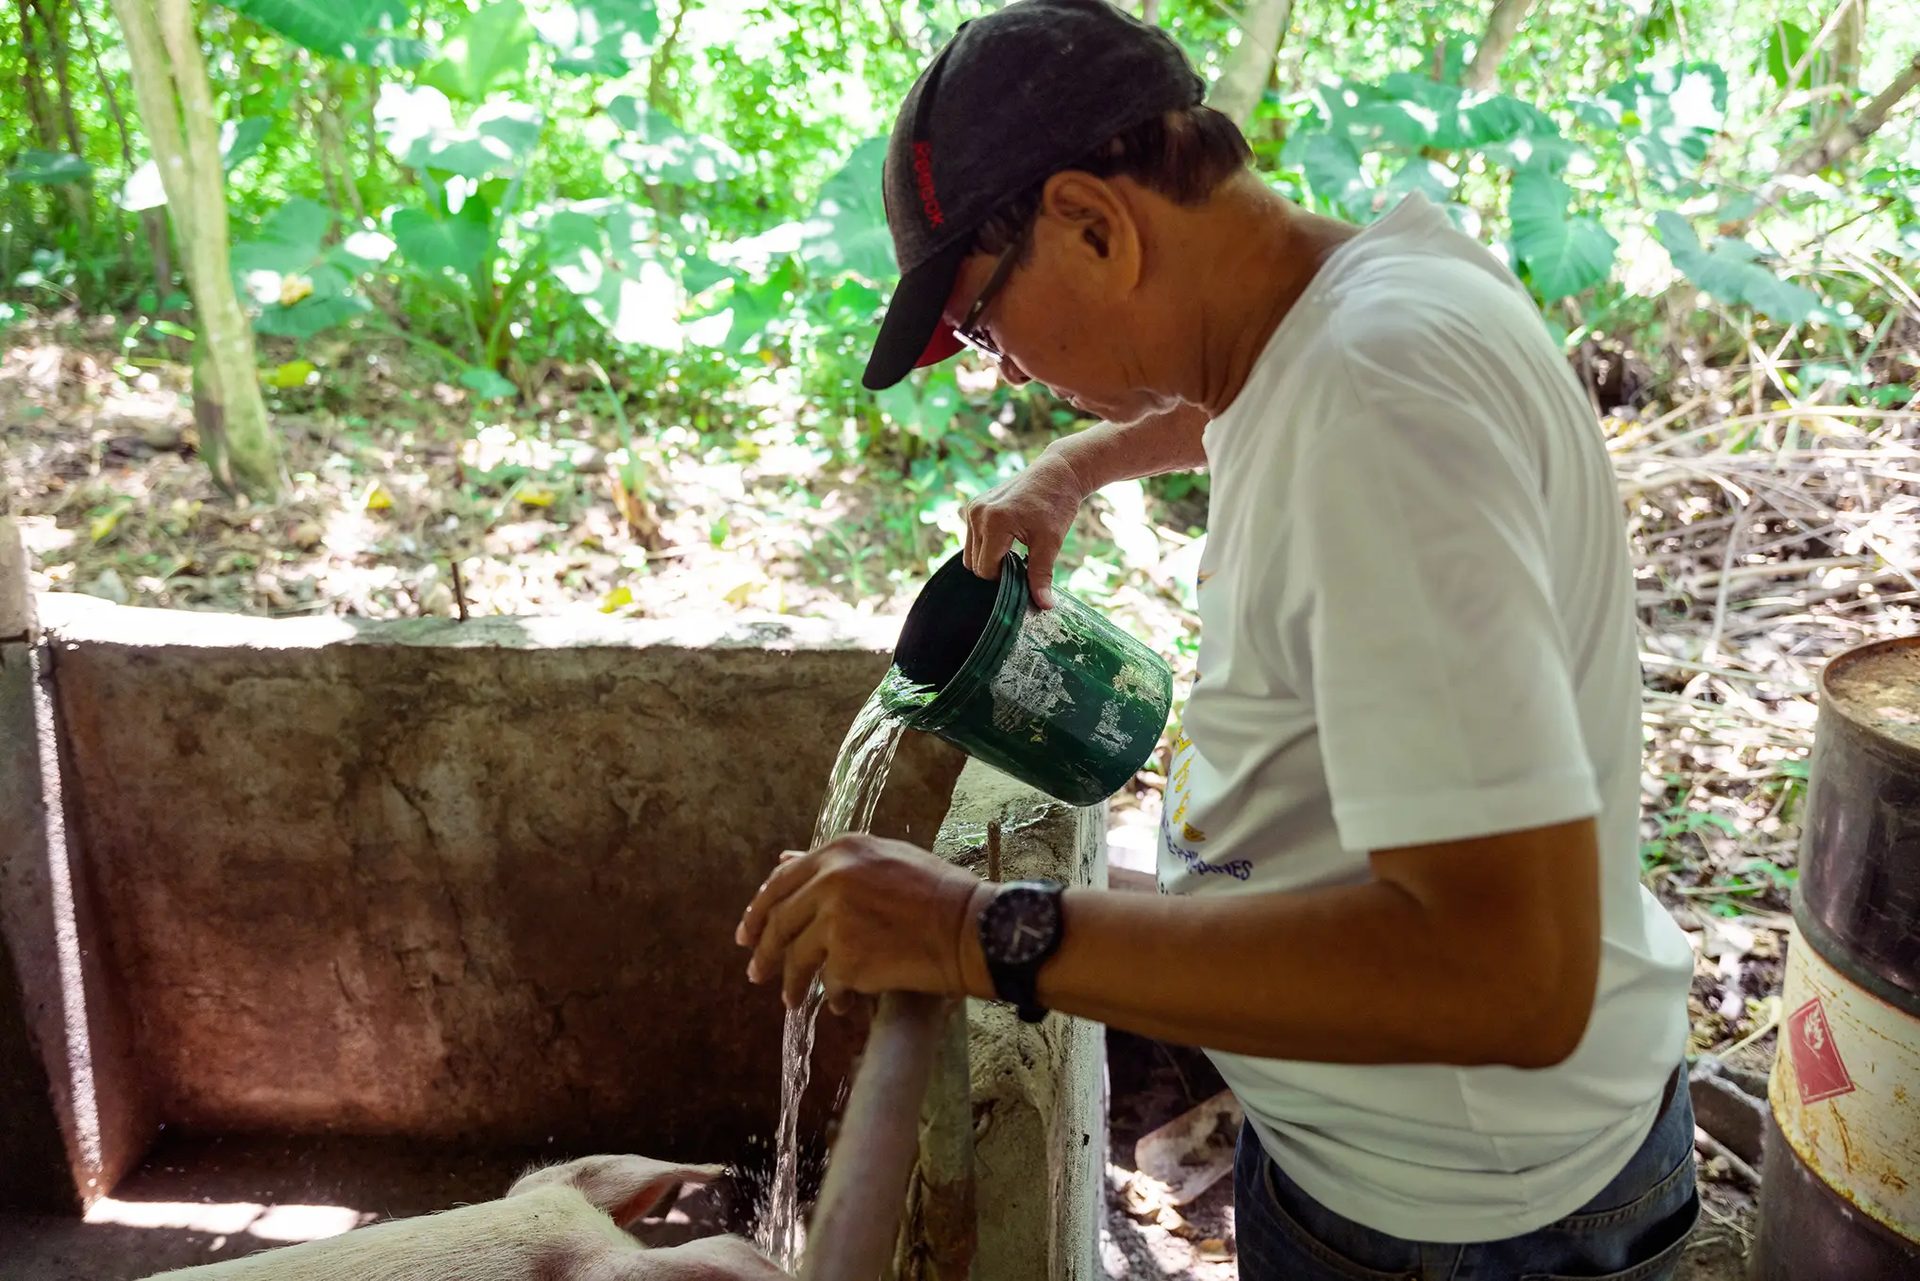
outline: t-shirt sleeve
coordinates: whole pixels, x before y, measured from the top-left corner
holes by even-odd
[[[1522,830],[1596,815],[1601,807],[1593,767],[1581,730],[1568,643],[1552,594],[1545,488],[1521,443],[1523,436],[1472,390],[1471,358],[1454,365],[1444,334],[1439,341],[1334,343],[1334,407],[1287,480],[1292,536],[1286,564],[1297,662],[1304,662],[1336,824],[1343,846],[1368,851]]]

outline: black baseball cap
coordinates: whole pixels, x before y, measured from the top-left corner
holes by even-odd
[[[936,363],[956,353],[962,344],[942,315],[959,268],[980,226],[1000,205],[1052,174],[1082,160],[1119,133],[1168,111],[1200,103],[1205,85],[1172,38],[1105,0],[1017,0],[1001,9],[963,24],[923,71],[900,108],[889,143],[883,174],[883,198],[902,278],[891,300],[862,380],[869,390],[882,390],[899,382],[915,368]]]

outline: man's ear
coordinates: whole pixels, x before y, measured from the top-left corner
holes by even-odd
[[[1070,170],[1052,176],[1043,189],[1040,212],[1069,232],[1069,245],[1099,267],[1109,283],[1125,291],[1137,282],[1140,269],[1141,241],[1135,210],[1115,182],[1083,172]]]

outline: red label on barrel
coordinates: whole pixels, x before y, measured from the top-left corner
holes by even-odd
[[[1855,1087],[1838,1052],[1824,1009],[1816,996],[1796,1010],[1787,1019],[1788,1045],[1792,1057],[1800,1101],[1805,1105],[1851,1092]]]

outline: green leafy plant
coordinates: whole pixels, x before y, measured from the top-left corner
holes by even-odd
[[[370,66],[404,67],[417,64],[431,54],[425,42],[403,35],[410,14],[407,0],[224,0],[228,7],[317,54],[339,57]]]
[[[1730,837],[1738,835],[1739,828],[1726,816],[1694,805],[1692,790],[1680,776],[1670,774],[1666,780],[1670,788],[1679,789],[1678,794],[1654,820],[1655,833],[1641,843],[1641,864],[1643,874],[1651,873],[1679,858],[1680,847],[1691,838],[1697,840],[1702,833],[1713,832]]]

